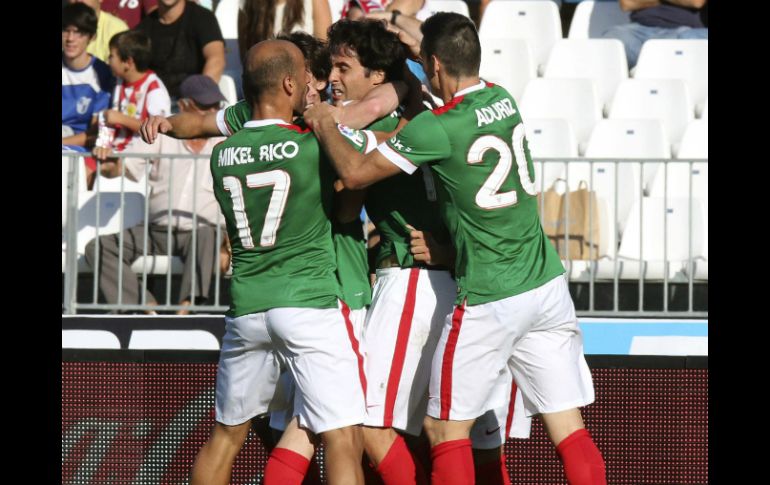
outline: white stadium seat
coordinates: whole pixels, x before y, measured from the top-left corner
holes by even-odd
[[[701,208],[699,201],[694,201],[691,208],[687,198],[670,198],[665,203],[662,197],[643,197],[641,206],[637,201],[632,208],[618,253],[617,268],[617,275],[619,279],[637,280],[642,277],[646,280],[663,280],[666,274],[669,280],[676,278],[689,256],[701,255],[704,241]],[[597,277],[603,279],[614,279],[615,260],[603,260],[598,262]],[[692,239],[689,233],[689,213],[692,209]]]
[[[538,79],[532,80],[527,84],[522,99],[518,104],[521,110],[524,121],[531,118],[560,118],[568,120],[575,134],[578,143],[582,146],[586,143],[595,124],[602,118],[600,105],[595,85],[592,80],[582,79]]]
[[[237,21],[239,5],[239,0],[220,0],[216,8],[215,15],[221,30],[224,39],[237,39],[238,37]]]
[[[602,120],[595,127],[588,143],[585,156],[589,159],[613,159],[643,158],[670,159],[669,145],[661,126],[656,120]],[[615,185],[616,164],[609,162],[598,162],[593,165],[593,186],[606,212],[606,218],[602,217],[602,234],[606,236],[606,255],[612,258],[617,236],[625,231],[625,223],[632,205],[638,200],[641,194],[640,182],[642,171],[637,163],[617,163],[617,189]],[[581,180],[586,180],[591,185],[589,178],[592,172],[589,163],[571,163],[568,174],[571,189],[575,190]],[[651,181],[657,164],[647,163],[643,175]],[[616,221],[618,226],[618,235],[613,229]],[[615,200],[617,196],[617,214],[615,210]]]
[[[629,79],[619,83],[609,114],[609,119],[655,119],[661,122],[674,153],[689,122],[693,120],[693,113],[690,108],[689,93],[683,81],[675,79]]]
[[[228,106],[233,105],[237,102],[238,98],[236,89],[236,85],[234,79],[230,76],[226,74],[223,74],[220,79],[219,84],[219,88],[222,93],[226,98],[226,102]]]
[[[533,60],[539,71],[543,68],[547,60],[551,48],[556,41],[562,38],[561,21],[558,6],[552,1],[534,1],[518,0],[516,1],[491,1],[486,8],[479,29],[479,38],[493,38],[526,39],[532,50]]]
[[[634,79],[680,79],[686,84],[690,95],[691,108],[699,116],[701,112],[708,92],[708,39],[651,39],[643,44],[637,64],[634,70]]]
[[[482,52],[480,70],[480,76],[485,80],[500,85],[508,91],[518,103],[528,82],[532,79],[537,77],[535,64],[531,61],[530,50],[526,40],[520,39],[498,39],[488,38],[481,40]]]
[[[527,140],[535,171],[535,186],[539,193],[549,189],[555,180],[564,177],[566,165],[560,162],[540,162],[536,159],[545,158],[578,158],[578,147],[574,134],[568,121],[563,119],[541,119],[535,118],[524,120]]]
[[[616,39],[564,39],[557,42],[552,49],[544,74],[546,78],[590,79],[595,82],[599,99],[605,113],[609,113],[609,107],[618,84],[628,78],[627,61],[622,43]]]

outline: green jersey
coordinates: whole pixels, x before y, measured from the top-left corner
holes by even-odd
[[[343,300],[352,309],[359,309],[371,304],[371,287],[369,281],[368,262],[366,244],[362,230],[363,225],[359,223],[361,230],[355,230],[352,225],[334,224],[332,228],[337,267],[337,278],[342,288]],[[235,104],[217,112],[217,122],[220,132],[227,137],[243,128],[245,123],[251,119],[251,108],[245,100],[241,100]]]
[[[230,136],[244,128],[244,124],[251,120],[252,115],[250,105],[244,100],[237,101],[237,103],[217,112],[216,119],[218,128],[223,136]]]
[[[494,301],[522,293],[542,285],[564,272],[559,256],[544,234],[537,209],[534,171],[520,114],[514,101],[507,91],[497,85],[480,83],[457,93],[454,99],[442,108],[421,113],[378,150],[407,173],[413,173],[421,165],[430,163],[439,180],[439,199],[442,216],[452,236],[457,253],[455,274],[458,285],[458,305],[466,298],[468,306]]]
[[[410,234],[411,230],[407,228],[407,224],[419,230],[430,231],[439,243],[449,244],[449,236],[445,226],[441,221],[437,199],[436,187],[430,167],[426,165],[415,173],[411,174],[402,173],[371,185],[367,190],[365,205],[367,213],[380,233],[380,242],[376,260],[377,264],[387,258],[394,256],[402,268],[412,267],[415,263],[410,250]],[[391,132],[398,126],[399,114],[395,112],[389,116],[382,118],[368,126],[366,130]]]
[[[343,300],[349,307],[354,310],[363,308],[371,303],[371,288],[370,284],[366,244],[363,223],[358,219],[348,223],[341,223],[335,220],[332,225],[332,231],[337,264],[336,275],[342,290]]]
[[[210,159],[215,195],[224,214],[233,254],[233,273],[231,283],[232,303],[227,315],[235,317],[278,307],[335,308],[341,293],[335,274],[336,265],[332,240],[330,218],[335,175],[331,166],[323,156],[316,139],[310,130],[278,120],[259,120],[245,123],[242,129],[214,148]]]

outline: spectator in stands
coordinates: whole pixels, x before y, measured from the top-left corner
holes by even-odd
[[[97,19],[94,11],[86,5],[66,5],[62,10],[62,144],[82,146],[86,145],[86,130],[91,126],[95,113],[109,106],[110,93],[114,84],[114,79],[107,65],[87,52],[87,45],[95,34]]]
[[[159,0],[157,9],[152,12],[138,24],[137,30],[144,32],[150,38],[152,45],[152,53],[150,68],[155,71],[166,86],[173,100],[180,96],[179,87],[184,79],[193,74],[205,74],[218,83],[225,67],[225,55],[224,42],[219,25],[213,13],[193,2],[185,0]]]
[[[196,303],[207,300],[215,264],[225,267],[225,262],[220,260],[220,250],[216,246],[216,224],[225,224],[214,196],[208,158],[166,159],[161,156],[171,154],[208,155],[223,137],[180,140],[161,135],[157,144],[149,145],[139,141],[130,151],[151,156],[149,171],[145,158],[126,158],[125,163],[128,177],[137,181],[147,174],[150,188],[147,255],[180,255],[185,262],[179,298],[179,305],[188,306],[192,301],[192,277],[194,269]],[[122,265],[122,304],[137,304],[141,303],[140,288],[137,276],[129,266],[144,253],[144,223],[124,231],[123,261],[119,261],[120,234],[101,235],[99,257],[100,265],[99,284],[107,303],[118,302],[118,265]],[[203,75],[192,75],[180,84],[180,111],[200,114],[215,113],[225,98],[211,78]],[[96,245],[93,239],[86,247],[85,256],[90,265],[95,265]],[[147,291],[146,300],[149,305],[157,304],[155,298]],[[193,232],[193,214],[196,214],[196,232]],[[196,254],[191,253],[196,233]],[[171,233],[171,246],[167,245],[169,226]]]
[[[249,48],[259,42],[270,38],[281,33],[286,34],[297,31],[303,31],[311,34],[318,39],[325,40],[327,35],[327,30],[331,24],[331,14],[328,0],[245,0],[238,14],[238,41],[240,56],[242,60]]]
[[[96,13],[98,20],[98,24],[96,34],[92,39],[87,50],[90,54],[94,55],[106,63],[109,55],[109,40],[116,34],[128,30],[128,25],[121,19],[107,12],[101,11],[101,6],[102,0],[69,0],[73,3],[83,3],[91,7]]]
[[[93,154],[99,159],[106,159],[101,171],[106,176],[118,176],[121,172],[116,158],[108,158],[112,152],[129,151],[140,127],[142,121],[152,115],[167,116],[171,114],[171,108],[169,95],[162,81],[149,67],[151,52],[150,39],[141,31],[133,30],[117,34],[111,39],[109,61],[113,74],[119,79],[112,98],[111,108],[103,113],[103,121],[109,127],[115,129],[114,134],[101,130]],[[106,132],[111,139],[103,139]]]
[[[120,18],[132,29],[136,27],[143,18],[157,8],[157,0],[102,0],[102,11],[108,12]]]
[[[79,146],[92,146],[95,139],[95,117],[96,113],[109,107],[110,97],[115,81],[107,65],[87,52],[87,45],[96,33],[97,25],[97,17],[93,9],[83,4],[69,4],[62,9],[62,145]],[[90,134],[90,143],[86,137]]]
[[[619,0],[621,9],[630,12],[631,23],[613,26],[602,35],[605,38],[615,38],[620,40],[624,45],[628,62],[629,69],[636,65],[643,43],[649,39],[708,39],[707,17],[708,13],[707,0]]]

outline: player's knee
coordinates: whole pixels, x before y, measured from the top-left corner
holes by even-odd
[[[230,448],[236,448],[239,450],[245,442],[248,434],[249,426],[248,422],[245,424],[230,426],[219,423],[215,423],[215,427],[210,441],[215,444]]]
[[[391,428],[383,428],[364,426],[362,429],[362,433],[365,443],[388,444],[397,438],[397,433]]]
[[[362,449],[363,445],[363,439],[361,430],[361,426],[356,425],[354,426],[349,426],[324,432],[321,436],[323,442],[325,446],[329,446],[350,448],[352,450]]]
[[[424,428],[432,446],[443,442],[469,438],[470,430],[473,424],[474,420],[456,421],[440,420],[426,415],[424,422]]]

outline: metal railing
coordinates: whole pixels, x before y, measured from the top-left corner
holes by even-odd
[[[600,254],[592,254],[588,259],[571,259],[568,251],[563,260],[573,292],[587,293],[587,300],[581,306],[579,298],[575,298],[579,316],[650,317],[708,317],[707,307],[695,308],[695,288],[705,288],[707,297],[707,278],[696,278],[696,264],[707,264],[707,258],[694,247],[707,244],[707,231],[700,233],[695,229],[707,226],[707,220],[698,220],[702,200],[694,195],[693,175],[699,166],[707,167],[707,159],[592,159],[580,158],[562,159],[546,158],[534,161],[542,174],[555,167],[557,174],[535,180],[535,188],[542,194],[551,187],[551,179],[564,181],[567,192],[579,186],[571,168],[582,167],[586,189],[599,195],[589,199],[587,244],[592,249],[596,239],[606,238],[611,244]],[[193,214],[193,246],[190,252],[193,268],[191,306],[172,304],[172,255],[167,253],[168,263],[164,274],[148,270],[148,204],[144,203],[143,264],[138,276],[141,280],[141,300],[137,305],[122,302],[122,265],[118,266],[118,301],[112,304],[99,302],[99,236],[105,233],[102,224],[102,177],[96,177],[92,192],[84,192],[78,178],[84,176],[80,169],[82,153],[61,154],[69,160],[65,178],[66,184],[66,222],[63,226],[64,262],[63,314],[74,314],[82,310],[133,311],[184,311],[223,313],[227,308],[220,300],[222,277],[218,257],[214,265],[214,292],[211,304],[195,304],[197,215]],[[687,190],[677,187],[674,193],[687,193],[687,255],[674,260],[670,260],[669,247],[670,182],[669,167],[688,167]],[[645,226],[645,209],[649,204],[651,191],[662,197],[662,259],[645,258],[645,232],[655,228]],[[95,268],[87,267],[78,248],[89,234],[78,234],[79,200],[85,195],[95,200]],[[123,260],[126,196],[125,164],[121,164],[119,183],[119,220],[110,231],[119,234],[119,261]],[[165,276],[165,301],[149,306],[146,300],[148,278]],[[609,224],[600,226],[600,235],[593,234],[594,199],[613,217]],[[631,203],[639,224],[638,235],[624,226],[621,202]],[[93,280],[88,301],[78,301],[78,278],[85,273],[92,270]],[[570,197],[563,197],[564,246],[569,249],[570,233]],[[633,237],[638,239],[638,254],[632,255],[620,253],[622,240]],[[645,294],[653,291],[662,292],[662,301],[652,310],[645,303]],[[208,160],[209,155],[161,155],[162,159],[194,158]],[[218,216],[216,223],[216,249],[220,248],[222,241],[222,224]],[[632,296],[628,286],[634,284],[636,304],[622,304],[622,296]],[[143,180],[145,202],[149,199],[149,162]],[[123,153],[117,157],[159,158],[155,155]],[[663,277],[650,277],[651,269],[661,267]],[[612,166],[611,186],[608,191],[606,170]],[[168,224],[167,243],[171,248],[172,226]],[[672,296],[678,296],[679,308],[672,308]],[[682,286],[686,287],[686,301],[681,303]],[[545,209],[544,197],[540,202],[541,217]],[[639,277],[629,277],[627,272],[633,275],[635,267]],[[673,183],[682,184],[681,174]],[[171,203],[167,213],[171,221]],[[168,190],[173,190],[173,176]],[[596,299],[602,297],[603,305]]]
[[[570,283],[586,285],[588,293],[587,307],[578,309],[579,316],[650,317],[708,317],[707,307],[699,309],[694,308],[695,264],[698,259],[707,264],[707,259],[694,251],[694,244],[707,244],[707,208],[703,219],[699,219],[700,211],[693,210],[703,202],[694,194],[693,174],[699,173],[695,166],[707,165],[708,159],[600,159],[572,158],[568,159],[542,158],[534,162],[541,167],[540,172],[544,174],[546,164],[562,166],[562,173],[557,179],[562,179],[569,190],[578,187],[574,180],[570,180],[570,164],[588,165],[588,179],[583,178],[589,191],[599,191],[594,180],[599,166],[612,165],[614,178],[610,195],[604,191],[605,200],[614,216],[609,226],[600,229],[612,231],[616,235],[609,240],[614,242],[605,254],[583,260],[570,259],[569,254],[562,259],[567,271],[566,276]],[[676,187],[676,192],[686,192],[687,216],[687,256],[678,260],[669,260],[669,223],[670,203],[679,197],[670,197],[669,168],[687,166],[687,188]],[[662,201],[662,259],[645,259],[645,232],[655,228],[645,226],[645,202],[653,199],[652,194]],[[627,191],[631,191],[635,199],[632,208],[638,208],[638,213],[629,212],[628,217],[638,216],[638,253],[636,258],[621,254],[621,229],[620,200],[628,197]],[[629,282],[637,284],[636,309],[620,309],[620,284]],[[645,283],[660,285],[662,293],[660,309],[653,310],[645,309]],[[687,285],[686,308],[674,309],[669,308],[672,285]],[[611,285],[612,307],[599,309],[595,305],[598,284]],[[564,197],[563,221],[565,246],[569,247],[570,232],[568,220],[570,197]],[[590,206],[595,199],[589,198],[588,246],[593,248],[595,242],[591,220],[595,212]],[[619,180],[621,167],[639,172],[630,174],[636,187],[625,185]],[[635,263],[639,276],[634,280],[622,276],[621,265],[633,266],[629,263]],[[647,278],[647,272],[655,264],[663,268],[662,278]],[[539,193],[547,191],[545,176],[536,182]],[[544,198],[540,199],[541,219],[545,211]],[[611,264],[611,277],[601,271]],[[707,287],[707,276],[696,283]],[[699,234],[694,230],[696,224],[706,230]],[[676,263],[682,263],[679,271],[672,270]],[[627,231],[622,237],[632,237]],[[645,171],[653,173],[645,178]],[[704,178],[707,185],[707,171]],[[681,183],[681,176],[676,180]],[[677,273],[670,278],[672,272]]]
[[[228,307],[220,302],[221,296],[222,273],[219,262],[219,253],[223,240],[223,221],[218,210],[215,222],[215,254],[211,256],[214,262],[213,295],[209,304],[198,304],[197,266],[198,218],[198,198],[197,183],[200,176],[197,163],[193,165],[191,246],[186,263],[191,265],[189,306],[172,303],[172,276],[180,273],[174,270],[173,236],[176,230],[171,222],[175,217],[170,196],[167,213],[166,236],[167,253],[161,255],[150,250],[149,229],[151,224],[149,210],[151,164],[146,162],[144,174],[139,183],[129,181],[126,177],[126,164],[121,162],[120,174],[117,178],[118,190],[102,191],[102,184],[107,183],[104,177],[95,175],[92,190],[86,192],[80,178],[84,176],[81,157],[88,157],[89,153],[63,152],[61,157],[68,159],[66,174],[62,176],[66,183],[66,219],[63,223],[63,314],[74,314],[81,310],[134,311],[179,311],[224,313]],[[138,276],[141,280],[140,301],[135,304],[123,303],[123,263],[125,230],[133,226],[126,223],[126,184],[143,187],[142,214],[140,223],[143,227],[142,254],[142,269]],[[99,284],[101,268],[100,236],[118,234],[118,258],[117,303],[104,303],[99,301]],[[83,244],[83,238],[92,239],[87,231],[81,231],[89,221],[80,225],[83,199],[94,202],[93,239],[95,246],[93,267],[86,262],[80,248]],[[114,158],[142,158],[148,161],[158,159],[174,161],[180,159],[210,160],[210,154],[151,154],[119,153]],[[147,289],[150,276],[165,277],[165,302],[147,303]],[[90,272],[94,275],[89,301],[77,301],[79,276]],[[118,218],[117,223],[103,227],[106,194],[117,197],[119,202],[109,220]],[[152,260],[153,267],[158,266],[159,257],[166,257],[166,271],[160,274],[148,266]],[[174,188],[174,167],[177,163],[170,163],[168,193],[172,195]],[[100,173],[101,162],[97,161],[96,175]]]

